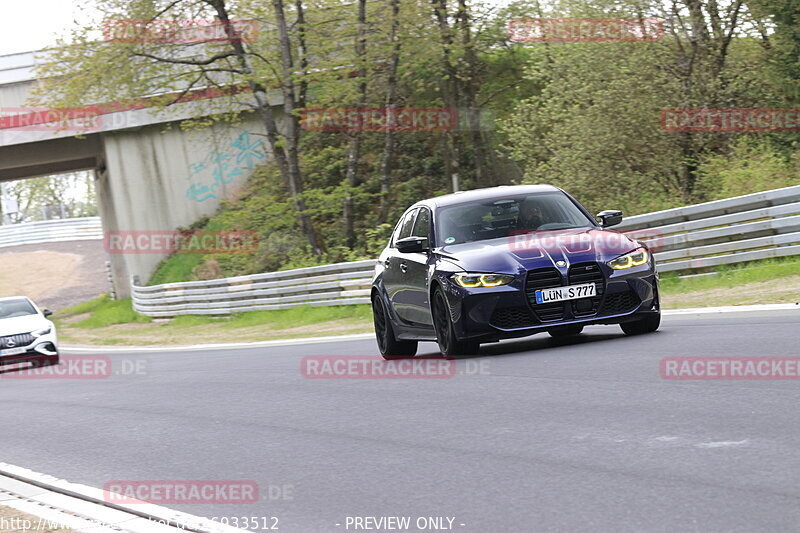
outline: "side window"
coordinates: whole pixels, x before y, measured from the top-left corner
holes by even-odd
[[[394,240],[393,241],[393,245],[398,240],[411,236],[414,219],[418,209],[415,209],[408,212],[405,216],[402,221],[398,226],[398,231],[396,231]]]
[[[394,249],[395,243],[398,239],[402,226],[402,220],[398,221],[390,237],[389,243],[389,247]]]
[[[421,208],[414,224],[414,227],[412,232],[412,236],[417,237],[423,237],[427,240],[430,236],[430,211],[426,208]]]

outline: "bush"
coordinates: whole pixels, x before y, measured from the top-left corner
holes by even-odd
[[[742,139],[734,144],[728,153],[710,155],[700,167],[700,179],[698,185],[698,193],[709,200],[726,198],[800,184],[800,161],[796,153],[785,154],[765,142],[757,142],[747,139]]]

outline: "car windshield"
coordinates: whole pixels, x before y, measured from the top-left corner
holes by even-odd
[[[440,208],[437,225],[437,245],[457,244],[506,237],[520,232],[570,229],[590,227],[595,224],[565,194],[558,192],[548,192],[482,200]]]
[[[0,301],[0,319],[12,318],[17,317],[32,315],[36,314],[36,310],[28,300],[20,298],[11,300]]]

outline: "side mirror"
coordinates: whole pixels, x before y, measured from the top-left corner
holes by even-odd
[[[622,211],[618,210],[603,210],[595,216],[600,219],[602,228],[608,227],[616,225],[622,222],[623,216]]]
[[[408,237],[396,241],[395,245],[400,253],[419,253],[427,250],[427,239],[423,237]]]
[[[44,317],[48,317],[53,315],[53,313],[52,311],[48,309],[44,309],[43,311],[43,315]]]

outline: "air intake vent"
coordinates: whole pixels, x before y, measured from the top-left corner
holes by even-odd
[[[632,311],[641,301],[637,294],[633,291],[629,289],[626,291],[607,295],[603,303],[602,310],[602,315],[614,315],[621,314]]]
[[[495,326],[502,329],[515,329],[533,326],[537,323],[530,310],[526,307],[511,307],[507,308],[496,309],[493,314],[490,323]]]

